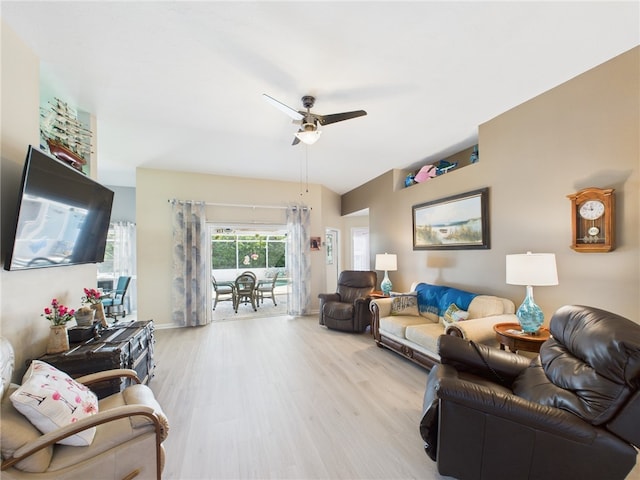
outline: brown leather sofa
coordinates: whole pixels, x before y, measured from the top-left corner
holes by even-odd
[[[371,299],[370,294],[374,291],[377,281],[377,275],[375,271],[354,271],[348,270],[340,273],[336,292],[319,294],[319,323],[332,329],[355,332],[363,332],[371,323],[371,313],[369,307]]]
[[[640,441],[640,325],[617,315],[591,307],[565,305],[556,312],[550,322],[551,338],[542,345],[539,355],[533,359],[467,341],[458,337],[442,335],[439,339],[440,365],[436,365],[429,374],[424,399],[424,413],[419,426],[428,456],[437,463],[438,473],[460,479],[500,479],[513,478],[549,480],[558,479],[603,480],[624,479],[634,466]]]

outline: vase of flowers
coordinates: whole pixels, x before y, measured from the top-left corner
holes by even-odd
[[[82,298],[83,303],[89,304],[90,308],[94,310],[95,320],[100,322],[103,327],[107,327],[107,324],[104,312],[104,308],[102,302],[102,294],[99,290],[93,289],[84,288],[84,294],[85,294]]]
[[[57,299],[51,300],[51,307],[45,307],[43,315],[51,323],[46,353],[50,354],[63,352],[69,349],[69,342],[66,325],[70,321],[74,318],[75,310],[69,308],[59,303]]]

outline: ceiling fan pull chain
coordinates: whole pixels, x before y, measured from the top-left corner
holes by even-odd
[[[306,145],[306,152],[305,159],[306,163],[305,168],[305,178],[306,188],[305,192],[308,193],[309,191],[309,181],[308,183],[309,168],[308,155],[309,147],[310,146]]]

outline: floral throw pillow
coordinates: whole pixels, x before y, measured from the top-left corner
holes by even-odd
[[[391,315],[413,315],[418,316],[419,314],[417,298],[417,295],[414,291],[413,293],[399,294],[392,294],[392,298]]]
[[[34,360],[25,374],[21,385],[10,397],[13,407],[24,415],[39,430],[43,433],[47,433],[97,413],[98,409],[98,397],[86,387],[72,379],[69,375],[42,361]],[[86,446],[92,443],[97,428],[93,427],[61,440],[60,444],[79,446]]]
[[[468,312],[463,310],[459,308],[456,304],[452,303],[445,312],[444,316],[444,321],[448,323],[452,323],[468,319]]]

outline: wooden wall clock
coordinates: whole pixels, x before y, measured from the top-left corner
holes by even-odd
[[[577,252],[608,252],[614,249],[614,224],[615,214],[614,189],[603,189],[590,187],[567,196],[571,201],[572,235],[572,243],[571,248]]]

